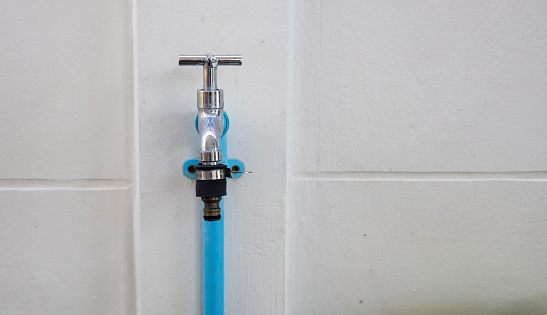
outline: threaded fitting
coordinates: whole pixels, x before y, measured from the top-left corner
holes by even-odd
[[[221,213],[220,202],[222,199],[222,197],[202,197],[201,200],[203,201],[204,205],[203,211],[204,215],[203,217],[205,221],[217,221],[221,219]]]

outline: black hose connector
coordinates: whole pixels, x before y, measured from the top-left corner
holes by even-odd
[[[226,195],[226,177],[218,179],[197,179],[196,184],[196,197],[221,197]],[[226,171],[227,165],[223,164],[211,165],[204,165],[200,163],[200,164],[195,165],[196,172],[199,172],[201,170],[207,171],[208,170],[222,170]]]

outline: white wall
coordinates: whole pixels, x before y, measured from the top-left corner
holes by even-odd
[[[231,119],[228,157],[242,159],[253,174],[229,182],[225,219],[226,314],[542,314],[547,312],[547,193],[547,50],[547,5],[540,1],[500,2],[397,2],[327,1],[183,2],[170,0],[161,2],[137,1],[136,34],[131,31],[131,5],[126,1],[39,2],[6,0],[0,4],[0,71],[0,252],[0,310],[7,314],[199,314],[201,310],[201,203],[194,195],[194,182],[181,174],[183,161],[196,157],[198,144],[193,122],[196,113],[195,94],[202,81],[200,68],[177,67],[178,54],[218,53],[244,55],[243,67],[220,67],[218,84],[225,90],[226,109]],[[132,53],[137,53],[137,100],[133,103]],[[132,220],[137,220],[137,257],[133,257]],[[133,106],[137,106],[138,127],[133,125]],[[133,204],[134,187],[141,190]],[[136,286],[133,268],[140,270]],[[132,35],[139,39],[132,52]]]
[[[348,0],[344,1],[291,1],[289,60],[291,97],[288,108],[288,190],[289,200],[287,314],[542,314],[547,312],[547,193],[547,49],[547,4],[538,1],[504,2],[449,2],[428,1],[403,3],[394,1],[368,2]]]
[[[0,313],[6,314],[129,314],[134,312],[134,299],[131,215],[132,123],[132,68],[130,3],[126,1],[1,1],[0,6],[0,110],[0,297]]]
[[[185,160],[197,158],[198,140],[194,125],[196,113],[196,90],[202,89],[202,70],[198,67],[178,67],[178,54],[243,54],[242,67],[220,67],[218,71],[218,86],[224,90],[225,110],[230,116],[230,129],[228,133],[228,157],[241,159],[253,174],[228,182],[228,195],[225,199],[225,314],[279,314],[283,312],[285,181],[285,149],[286,67],[287,11],[285,3],[277,1],[229,1],[172,1],[159,2],[138,1],[138,47],[140,139],[141,227],[141,308],[143,314],[199,314],[202,310],[202,203],[195,195],[195,181],[184,176],[180,168]]]

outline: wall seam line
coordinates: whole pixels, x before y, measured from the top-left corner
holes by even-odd
[[[291,177],[293,173],[290,152],[292,147],[291,134],[291,106],[293,94],[292,88],[293,82],[293,67],[294,63],[293,59],[294,47],[294,30],[295,24],[294,15],[295,5],[294,0],[288,0],[287,3],[287,59],[286,68],[287,74],[286,114],[285,129],[285,160],[286,164],[285,171],[285,202],[284,225],[284,252],[283,297],[283,312],[285,315],[289,314],[289,294],[288,290],[289,268],[290,259],[289,261],[290,247],[289,239],[290,211],[290,185]]]
[[[142,314],[141,301],[141,270],[140,259],[141,255],[140,228],[141,221],[140,212],[140,159],[139,104],[138,81],[138,65],[137,20],[137,0],[131,0],[132,45],[133,77],[133,145],[133,196],[132,219],[133,243],[134,284],[134,300],[135,314]]]
[[[547,181],[547,172],[543,171],[526,171],[522,172],[297,172],[292,175],[295,180],[339,181],[397,181],[420,182],[468,182],[491,181],[503,181],[540,182]]]

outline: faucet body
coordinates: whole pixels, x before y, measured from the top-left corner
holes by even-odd
[[[198,90],[198,130],[200,137],[200,149],[198,155],[198,160],[205,165],[214,165],[219,163],[222,159],[221,138],[224,128],[223,91],[221,90],[208,91],[204,90]]]
[[[203,65],[203,89],[198,91],[197,96],[198,118],[198,131],[200,135],[200,149],[198,159],[203,165],[214,165],[219,163],[222,159],[222,152],[220,139],[224,130],[224,113],[223,90],[217,88],[216,72],[219,65],[241,65],[242,61],[241,56],[216,56],[207,55],[203,56],[179,56],[179,65]]]

